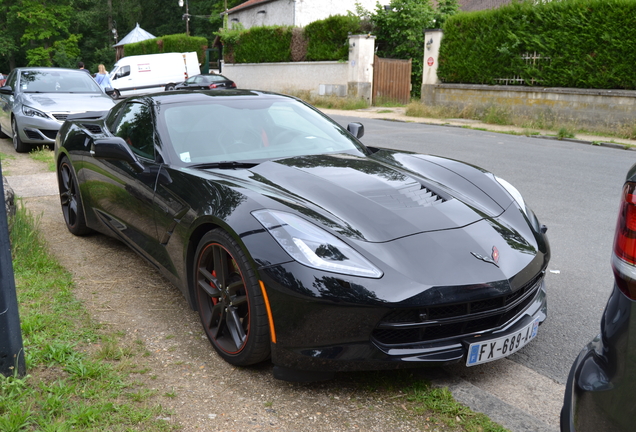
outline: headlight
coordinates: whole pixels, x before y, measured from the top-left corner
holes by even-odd
[[[300,263],[309,267],[330,272],[372,278],[379,278],[384,274],[365,258],[349,246],[331,234],[311,223],[290,213],[270,210],[261,210],[252,212],[253,216],[260,222],[291,257]]]
[[[526,206],[522,196],[518,190],[512,185],[508,182],[500,177],[494,176],[496,180],[511,196],[517,203],[520,208],[527,214]]]
[[[41,111],[25,105],[24,106],[23,104],[22,109],[24,115],[32,117],[35,116],[41,117],[49,119],[50,118],[48,115]]]
[[[546,228],[542,227],[533,211],[526,205],[524,200],[521,194],[515,187],[505,180],[499,177],[493,175],[496,181],[508,192],[524,213],[528,219],[532,227],[538,232],[545,232]]]

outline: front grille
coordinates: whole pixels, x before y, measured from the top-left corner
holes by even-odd
[[[52,113],[53,117],[57,120],[63,122],[66,120],[69,114],[67,113]]]
[[[378,342],[384,345],[411,344],[456,337],[498,328],[512,320],[527,308],[537,295],[544,276],[540,274],[513,293],[507,295],[484,300],[480,300],[469,302],[412,309],[397,309],[386,315],[373,332],[373,338]]]
[[[29,139],[36,140],[43,140],[42,136],[37,132],[33,130],[26,129],[24,132]]]

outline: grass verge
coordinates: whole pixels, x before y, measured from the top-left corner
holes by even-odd
[[[22,378],[16,376],[4,377],[0,375],[0,431],[7,432],[36,430],[41,431],[168,431],[175,427],[163,419],[171,415],[153,400],[153,394],[133,381],[132,374],[140,372],[132,358],[145,352],[143,346],[124,348],[117,346],[117,334],[104,334],[73,294],[72,276],[50,254],[38,230],[38,221],[20,204],[16,214],[10,221],[12,255],[19,305],[27,371],[28,375]]]
[[[55,172],[56,166],[54,160],[54,152],[47,147],[39,147],[31,151],[29,155],[34,160],[42,162],[47,163],[49,171]]]

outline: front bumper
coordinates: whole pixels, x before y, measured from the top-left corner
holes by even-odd
[[[402,337],[396,338],[394,343],[381,342],[378,331],[378,324],[395,310],[395,305],[390,304],[362,305],[318,299],[310,299],[300,295],[285,295],[279,290],[271,288],[277,283],[271,274],[261,272],[272,304],[282,309],[280,315],[274,310],[274,321],[278,343],[272,343],[272,361],[277,366],[292,370],[315,371],[357,371],[391,369],[410,367],[437,366],[458,362],[466,358],[470,343],[497,338],[518,331],[538,317],[540,323],[546,319],[547,311],[546,287],[543,278],[534,279],[535,288],[528,292],[527,298],[519,298],[519,302],[509,308],[509,316],[502,315],[505,320],[492,327],[476,329],[451,335],[441,332],[442,337],[417,341],[407,341]],[[338,285],[334,279],[332,289],[337,289]]]
[[[52,119],[46,119],[41,117],[21,115],[16,117],[19,135],[22,142],[32,144],[41,144],[45,145],[54,144],[56,136],[63,122]]]

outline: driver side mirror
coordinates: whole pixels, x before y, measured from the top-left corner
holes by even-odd
[[[127,163],[138,173],[144,172],[144,167],[125,141],[119,137],[109,137],[111,138],[98,139],[94,140],[93,147],[90,154],[97,158],[119,160]]]
[[[0,87],[0,94],[2,94],[13,95],[14,93],[12,88],[10,85],[7,85]]]
[[[347,125],[347,129],[353,136],[357,138],[361,138],[364,134],[364,127],[362,123],[358,122],[352,122]]]

